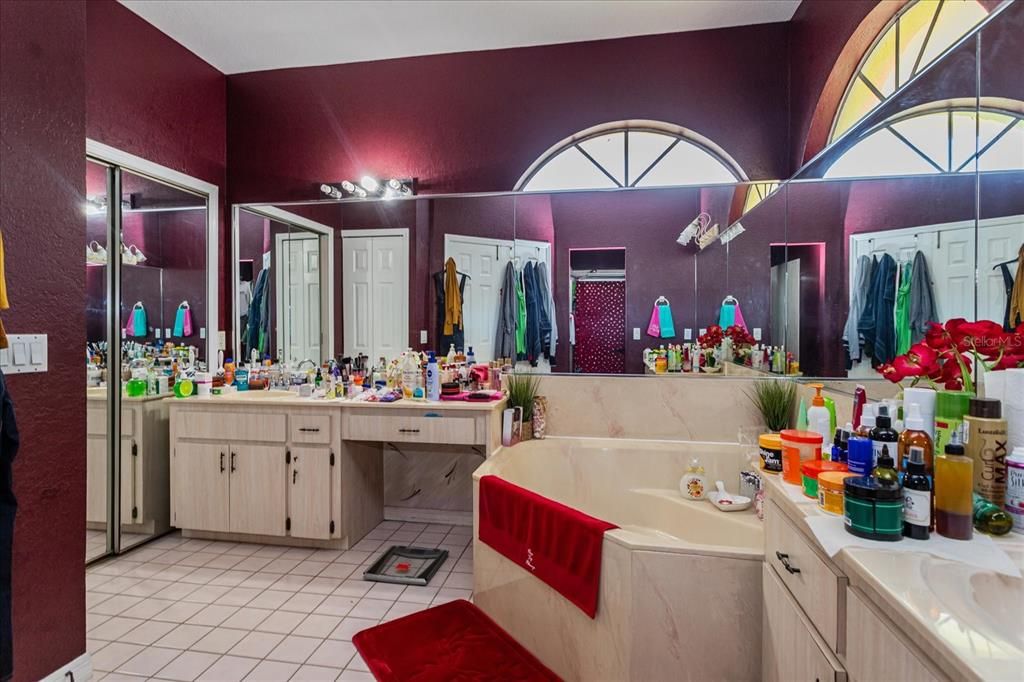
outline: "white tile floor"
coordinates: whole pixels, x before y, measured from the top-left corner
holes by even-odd
[[[107,552],[106,530],[100,530],[86,529],[86,555],[85,559],[87,562],[102,556]],[[122,530],[121,543],[121,547],[126,549],[142,543],[150,539],[151,534],[144,534],[132,533]]]
[[[230,682],[243,679],[276,682],[286,680],[373,680],[350,638],[362,629],[457,598],[470,598],[472,585],[472,528],[418,523],[384,522],[347,552],[185,539],[176,533],[87,569],[87,645],[95,672],[93,679],[109,681],[151,679]],[[362,581],[361,574],[376,558],[378,551],[395,543],[447,548],[451,555],[426,588]]]

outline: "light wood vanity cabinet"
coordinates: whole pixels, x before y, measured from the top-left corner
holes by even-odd
[[[143,398],[122,398],[120,433],[120,491],[119,510],[122,531],[151,535],[161,533],[170,527],[168,488],[169,467],[168,406],[166,398],[147,397]],[[107,410],[105,390],[91,389],[87,401],[87,490],[86,513],[87,525],[94,529],[105,529],[108,523]]]
[[[383,519],[380,505],[381,469],[379,461],[374,465],[360,449],[350,447],[341,440],[341,411],[320,406],[220,404],[209,401],[192,400],[173,403],[171,418],[172,448],[172,523],[188,536],[232,538],[265,542],[284,541],[338,547],[351,546]],[[363,501],[370,506],[377,504],[377,512],[359,513],[358,506]],[[344,467],[370,474],[343,477]]]
[[[766,682],[810,681],[873,682],[896,680],[903,682],[937,682],[950,679],[929,662],[927,657],[906,634],[882,613],[860,587],[853,586],[839,564],[824,554],[804,522],[803,517],[777,480],[768,480],[765,507],[765,560],[763,575],[762,679]]]

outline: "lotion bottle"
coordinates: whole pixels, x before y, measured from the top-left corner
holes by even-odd
[[[707,484],[707,480],[703,466],[701,466],[699,458],[694,457],[682,478],[679,485],[682,496],[687,499],[694,500],[702,500],[706,498]]]
[[[833,435],[833,430],[831,424],[831,415],[828,410],[821,392],[823,388],[822,383],[810,384],[815,389],[816,393],[812,400],[812,407],[807,411],[808,430],[822,435],[823,443],[827,443]]]

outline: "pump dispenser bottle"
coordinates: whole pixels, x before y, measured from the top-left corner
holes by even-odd
[[[870,439],[871,435],[871,431],[875,428],[876,422],[876,410],[878,405],[871,403],[864,405],[861,416],[860,424],[856,431],[856,435]]]
[[[922,449],[924,470],[927,475],[931,475],[933,468],[934,449],[932,440],[926,430],[926,423],[921,413],[920,405],[914,403],[904,406],[907,412],[906,419],[906,429],[900,434],[898,442],[898,457],[897,464],[901,472],[906,471],[906,466],[911,448],[917,447]]]
[[[960,540],[970,540],[973,534],[973,501],[972,497],[973,477],[972,461],[965,454],[965,450],[960,438],[959,430],[954,430],[950,436],[950,441],[945,447],[944,452],[936,457],[934,486],[935,492],[935,523],[937,532],[945,537]]]
[[[825,401],[821,393],[823,385],[819,383],[810,385],[815,389],[816,393],[812,400],[812,404],[807,414],[808,426],[808,430],[822,435],[823,443],[827,443],[833,434],[831,426],[831,416],[825,405]]]

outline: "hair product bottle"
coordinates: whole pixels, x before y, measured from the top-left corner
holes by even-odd
[[[887,446],[889,456],[893,457],[897,454],[899,434],[896,430],[892,428],[891,417],[888,405],[882,404],[877,409],[876,425],[872,430],[870,436],[872,443],[874,461],[876,465],[882,453],[883,446]]]
[[[968,412],[970,399],[972,394],[962,391],[939,391],[936,398],[934,442],[937,452],[943,452],[953,433],[959,429],[962,423],[964,415]]]
[[[973,461],[974,473],[973,491],[1001,509],[1005,501],[1006,482],[1007,432],[1007,421],[1001,418],[1001,404],[999,400],[984,398],[971,398],[969,405],[969,413],[964,418],[964,431],[966,454]]]
[[[950,442],[944,447],[944,452],[936,457],[934,486],[935,494],[935,523],[937,532],[946,537],[959,540],[970,540],[973,534],[973,501],[972,497],[973,477],[972,461],[965,454],[964,447],[960,441],[959,431],[952,431]]]
[[[933,500],[932,483],[926,472],[924,457],[924,449],[919,446],[910,446],[903,481],[904,503],[904,518],[903,535],[909,538],[923,540],[928,539],[932,528],[932,506]]]
[[[1014,532],[1024,534],[1024,447],[1016,447],[1006,460],[1007,470],[1007,477],[1006,500],[1004,508],[1011,516]]]
[[[933,441],[925,429],[926,423],[921,415],[920,406],[912,402],[907,408],[906,429],[900,434],[898,442],[898,453],[897,464],[900,471],[906,471],[906,464],[908,460],[910,451],[914,446],[923,449],[923,464],[926,475],[931,475],[934,464],[933,460],[934,456]]]
[[[983,497],[975,493],[973,497],[973,516],[975,529],[990,535],[1003,535],[1011,531],[1013,527],[1013,521],[1009,513],[993,504]]]

